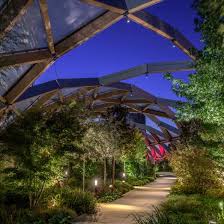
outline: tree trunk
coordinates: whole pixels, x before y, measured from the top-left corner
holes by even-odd
[[[108,159],[104,158],[104,174],[103,178],[104,182],[104,186],[106,186],[107,180],[107,160]]]
[[[85,177],[86,170],[86,166],[85,162],[86,164],[85,158],[84,156],[83,161],[83,179],[82,177],[83,181],[83,193],[85,190]]]
[[[116,161],[115,163],[115,158],[113,155],[112,160],[112,186],[114,190],[115,180],[115,169]]]

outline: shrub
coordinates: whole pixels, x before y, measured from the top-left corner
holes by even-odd
[[[41,217],[41,220],[44,220],[45,223],[54,224],[68,224],[72,223],[72,222],[77,216],[76,212],[73,211],[73,210],[65,208],[52,208],[50,209],[44,210],[39,212],[38,216]]]
[[[92,193],[88,192],[83,192],[82,190],[78,189],[73,189],[69,187],[66,187],[60,188],[55,187],[48,190],[46,194],[45,199],[42,203],[48,207],[55,207],[59,208],[63,207],[71,209],[74,211],[79,215],[86,213],[87,214],[93,214],[95,213],[97,208],[96,199]]]
[[[132,185],[135,186],[142,186],[150,182],[154,181],[154,177],[138,177],[140,178],[132,177],[128,177],[127,182]]]
[[[133,189],[133,186],[126,182],[124,182],[117,180],[115,183],[114,189],[112,192],[112,189],[107,186],[102,189],[101,190],[98,194],[98,202],[106,203],[107,202],[111,202],[119,198],[124,194],[128,192]]]
[[[61,194],[61,206],[64,206],[68,208],[73,209],[77,212],[78,215],[85,214],[92,214],[96,213],[97,206],[95,197],[94,197],[92,193],[88,192],[84,192],[78,189],[73,190],[68,188],[64,188],[66,189],[62,189]]]
[[[175,217],[177,213],[178,214],[182,216],[184,220],[188,220],[190,224],[191,223],[196,223],[201,224],[208,223],[209,220],[216,220],[217,214],[218,214],[220,210],[219,205],[219,200],[210,197],[199,195],[171,195],[167,201],[162,206],[163,209],[168,213],[170,217]]]
[[[77,216],[76,213],[68,209],[63,209],[53,208],[51,209],[44,210],[38,211],[32,211],[28,209],[17,209],[8,211],[6,210],[2,210],[1,208],[0,215],[0,223],[5,224],[71,224],[75,217]]]
[[[210,196],[211,197],[218,198],[222,198],[223,200],[224,196],[224,188],[212,188],[214,189],[209,189],[206,191],[206,195]]]
[[[112,192],[110,191],[104,191],[99,194],[98,202],[104,203],[111,202],[121,197],[122,195],[122,193],[116,190]]]
[[[219,206],[219,200],[213,198],[200,195],[170,195],[167,201],[162,204],[160,208],[155,208],[152,213],[142,216],[135,216],[136,223],[141,224],[203,224],[207,223],[211,220],[218,221],[216,222],[222,224],[223,220],[223,205],[221,209]]]
[[[167,212],[161,209],[155,207],[152,213],[144,215],[144,216],[135,215],[134,218],[136,223],[139,224],[187,224],[188,222],[183,223],[181,220],[182,220],[181,216],[179,215],[175,216],[177,217],[170,218],[167,213]]]
[[[128,192],[133,189],[133,186],[126,182],[118,181],[118,179],[115,183],[115,186],[114,186],[117,191],[121,192],[121,194],[127,193]]]
[[[194,193],[205,194],[208,189],[217,188],[221,187],[220,186],[219,174],[217,171],[217,166],[215,162],[210,157],[210,156],[206,150],[194,148],[185,148],[187,149],[173,151],[171,156],[170,163],[177,177],[177,182],[178,184],[175,190],[184,193]]]

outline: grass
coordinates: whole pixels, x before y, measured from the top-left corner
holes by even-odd
[[[168,198],[168,200],[162,204],[160,208],[154,208],[154,213],[148,214],[143,217],[136,216],[135,219],[137,224],[207,224],[210,220],[215,221],[220,224],[224,224],[224,214],[223,209],[220,205],[221,199],[216,198],[202,195],[179,195],[171,194]]]

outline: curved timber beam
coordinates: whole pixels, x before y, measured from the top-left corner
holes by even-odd
[[[99,78],[101,84],[103,85],[107,85],[112,83],[121,81],[136,77],[142,75],[146,74],[163,73],[168,72],[185,71],[189,71],[194,69],[194,63],[191,61],[181,61],[177,62],[167,62],[151,63],[145,64],[138,66],[119,72],[107,75],[104,76]]]
[[[134,126],[143,130],[147,130],[149,132],[159,136],[163,139],[165,139],[164,134],[158,130],[148,125],[146,125],[134,122],[131,122]]]
[[[52,55],[56,54],[55,53],[54,42],[53,35],[51,27],[51,24],[48,12],[48,7],[47,0],[39,0],[39,4],[42,18],[44,25],[45,30],[48,44],[48,47]]]
[[[0,39],[4,37],[13,27],[19,19],[20,17],[24,15],[29,6],[33,3],[33,0],[12,0],[10,1],[5,1],[7,2],[3,4],[3,9],[0,10]]]
[[[164,134],[168,134],[164,132],[167,132],[167,130],[170,135],[169,131],[170,131],[178,135],[182,134],[181,133],[180,130],[166,123],[159,120],[156,116],[152,115],[150,115],[146,116],[150,119],[155,123],[161,128]],[[168,135],[167,137],[169,137]]]
[[[55,50],[58,58],[70,50],[78,46],[92,37],[99,32],[105,29],[109,26],[110,26],[122,18],[122,16],[118,14],[111,12],[105,12],[94,20],[78,30],[61,42],[56,45]],[[6,100],[8,104],[10,104],[14,103],[37,78],[44,72],[47,67],[53,63],[53,59],[48,59],[47,61],[39,64],[34,65],[7,93],[3,96]]]
[[[129,112],[138,113],[142,113],[146,115],[154,115],[163,117],[171,119],[175,119],[175,117],[170,115],[170,110],[167,105],[158,104],[156,97],[132,85],[125,83],[114,83],[113,85],[103,86],[104,92],[101,93],[100,89],[99,80],[96,78],[83,78],[79,79],[62,79],[51,81],[31,87],[19,98],[14,102],[18,103],[21,101],[34,97],[40,96],[39,101],[42,97],[41,103],[44,99],[44,104],[46,99],[47,102],[49,97],[62,92],[60,91],[65,88],[72,88],[74,89],[73,93],[67,96],[58,97],[58,101],[62,101],[79,97],[83,98],[90,101],[91,105],[95,104],[96,108],[95,109],[102,112],[106,111],[106,108],[115,105],[123,105],[128,107]],[[160,107],[160,110],[149,106],[154,104]],[[134,88],[134,95],[130,97],[130,93]],[[146,104],[147,106],[143,107],[138,104]],[[1,108],[4,110],[7,106],[7,104]],[[165,128],[169,129],[169,126],[165,126]],[[160,123],[161,127],[164,123]],[[172,129],[175,133],[176,129]],[[39,68],[41,71],[42,67]],[[97,92],[95,91],[97,88]],[[33,69],[30,70],[33,71]]]
[[[114,12],[122,14],[131,13],[138,11],[156,4],[161,2],[163,0],[82,0],[82,2],[106,9]]]
[[[137,11],[142,10],[145,8],[152,6],[159,3],[163,1],[164,0],[125,0],[126,2],[127,8],[129,13],[133,13]]]
[[[177,46],[179,48],[194,60],[196,59],[196,54],[195,56],[194,52],[196,48],[193,45],[184,35],[167,23],[163,21],[157,17],[147,12],[143,11],[139,11],[132,14],[129,14],[128,17],[135,22],[143,26],[148,29],[153,31],[158,34],[168,39],[173,42],[173,44]]]
[[[126,5],[125,0],[81,0],[81,1],[91,5],[95,5],[94,6],[103,8],[107,10],[115,12],[115,13],[124,14],[127,9],[126,10]]]

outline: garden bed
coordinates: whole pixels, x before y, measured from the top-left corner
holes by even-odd
[[[139,178],[129,177],[125,182],[121,181],[116,181],[115,186],[115,187],[113,190],[108,186],[103,189],[102,190],[99,194],[98,197],[98,202],[102,203],[106,203],[111,202],[119,198],[120,198],[126,193],[134,189],[134,186],[142,186],[151,182],[154,181],[154,178],[150,177],[145,177]]]
[[[208,221],[213,221],[219,224],[224,223],[224,219],[223,200],[224,198],[220,198],[202,195],[196,194],[192,195],[178,194],[171,194],[168,198],[166,202],[165,202],[158,208],[154,208],[154,212],[144,217],[136,217],[136,223],[141,224],[205,224],[210,222]]]

